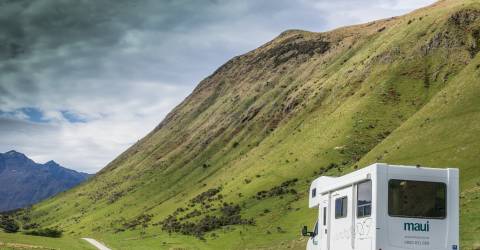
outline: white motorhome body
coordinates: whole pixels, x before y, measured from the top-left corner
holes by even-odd
[[[459,250],[459,170],[454,168],[442,169],[429,168],[410,166],[400,166],[377,163],[340,177],[319,177],[311,183],[309,198],[309,207],[318,209],[318,219],[313,232],[309,232],[304,228],[303,233],[310,236],[306,250],[396,250],[411,249],[434,250]]]

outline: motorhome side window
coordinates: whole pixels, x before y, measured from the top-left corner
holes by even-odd
[[[326,226],[327,212],[327,207],[324,207],[323,210],[323,225]]]
[[[347,216],[347,197],[345,196],[346,197],[337,198],[335,201],[335,217],[336,219],[343,218]]]
[[[425,218],[436,219],[442,219],[446,217],[446,184],[438,182],[415,181],[409,180],[399,180],[393,179],[389,181],[388,200],[388,211],[390,216],[399,217]]]
[[[371,216],[372,194],[372,184],[371,180],[357,184],[357,216],[358,218],[367,217]]]

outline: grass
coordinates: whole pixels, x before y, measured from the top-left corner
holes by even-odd
[[[461,249],[478,247],[480,203],[478,197],[480,170],[474,163],[479,161],[480,123],[479,97],[480,58],[470,52],[473,45],[480,45],[475,30],[480,30],[480,18],[473,22],[451,21],[456,14],[466,10],[480,9],[478,1],[444,1],[402,17],[339,29],[325,33],[294,31],[283,34],[271,42],[226,64],[209,77],[153,131],[112,162],[94,178],[72,190],[54,197],[18,214],[19,222],[25,216],[44,227],[59,227],[72,239],[88,236],[104,242],[113,249],[260,249],[304,249],[306,239],[298,236],[302,225],[312,225],[317,211],[307,209],[307,192],[310,182],[321,174],[339,176],[377,161],[395,164],[417,164],[436,167],[456,166],[461,169]],[[255,218],[255,225],[231,225],[205,234],[204,239],[161,231],[159,223],[178,208],[188,206],[190,200],[202,192],[220,187],[223,202],[239,205],[241,218]],[[258,191],[267,191],[294,177],[300,180],[291,187],[298,193],[255,199]],[[329,41],[329,51],[314,53],[306,52],[294,41],[301,41],[303,47],[320,41]],[[287,47],[298,54],[277,66],[275,58]],[[145,227],[125,228],[140,215],[152,215]],[[208,215],[215,215],[217,209],[186,220],[193,223]]]
[[[95,249],[95,248],[83,240],[78,238],[74,238],[69,236],[65,236],[61,238],[52,238],[35,236],[25,235],[21,233],[17,233],[13,234],[8,233],[0,232],[0,249],[53,249],[58,249],[87,250],[91,250]]]
[[[432,100],[394,132],[390,137],[383,141],[375,148],[369,152],[359,164],[367,164],[378,159],[394,164],[398,163],[414,165],[419,164],[428,166],[449,167],[460,167],[461,187],[461,234],[463,243],[468,246],[474,246],[479,244],[480,222],[480,202],[478,192],[480,188],[480,169],[476,163],[479,156],[476,149],[480,148],[480,126],[478,122],[480,118],[480,90],[479,92],[480,82],[469,80],[474,75],[479,75],[476,66],[480,61],[478,57],[471,65],[463,70],[453,79],[451,84],[438,93]]]

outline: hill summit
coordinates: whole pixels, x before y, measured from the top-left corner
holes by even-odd
[[[480,184],[479,151],[480,141],[480,2],[471,0],[449,0],[439,2],[406,15],[319,33],[296,30],[285,32],[259,48],[230,60],[208,77],[149,134],[115,159],[86,184],[22,212],[27,217],[45,227],[59,227],[72,236],[94,235],[111,247],[121,249],[176,248],[227,249],[256,248],[305,248],[305,239],[298,237],[301,226],[314,224],[316,211],[307,209],[308,187],[313,179],[321,175],[341,175],[375,162],[386,162],[392,164],[461,168],[461,226],[462,248],[478,245],[480,202],[478,195]]]

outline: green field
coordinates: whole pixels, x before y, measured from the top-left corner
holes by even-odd
[[[97,249],[92,246],[86,242],[80,239],[67,236],[60,238],[53,238],[34,236],[25,235],[20,233],[12,234],[8,233],[0,232],[0,249],[55,249],[90,250]]]
[[[231,60],[199,84],[192,94],[169,114],[157,128],[113,161],[90,181],[17,214],[19,223],[36,222],[42,227],[57,227],[64,230],[64,238],[52,241],[50,247],[65,249],[63,244],[80,247],[86,245],[77,238],[90,237],[104,242],[113,249],[304,249],[306,239],[299,236],[301,226],[314,224],[316,211],[307,209],[307,191],[311,181],[322,174],[335,176],[342,175],[375,162],[438,167],[459,167],[461,176],[461,249],[476,249],[480,246],[480,135],[480,1],[446,0],[403,16],[321,33],[301,31],[288,31],[257,49]],[[0,241],[25,242],[35,245],[43,243],[17,233],[13,235],[0,234]]]

